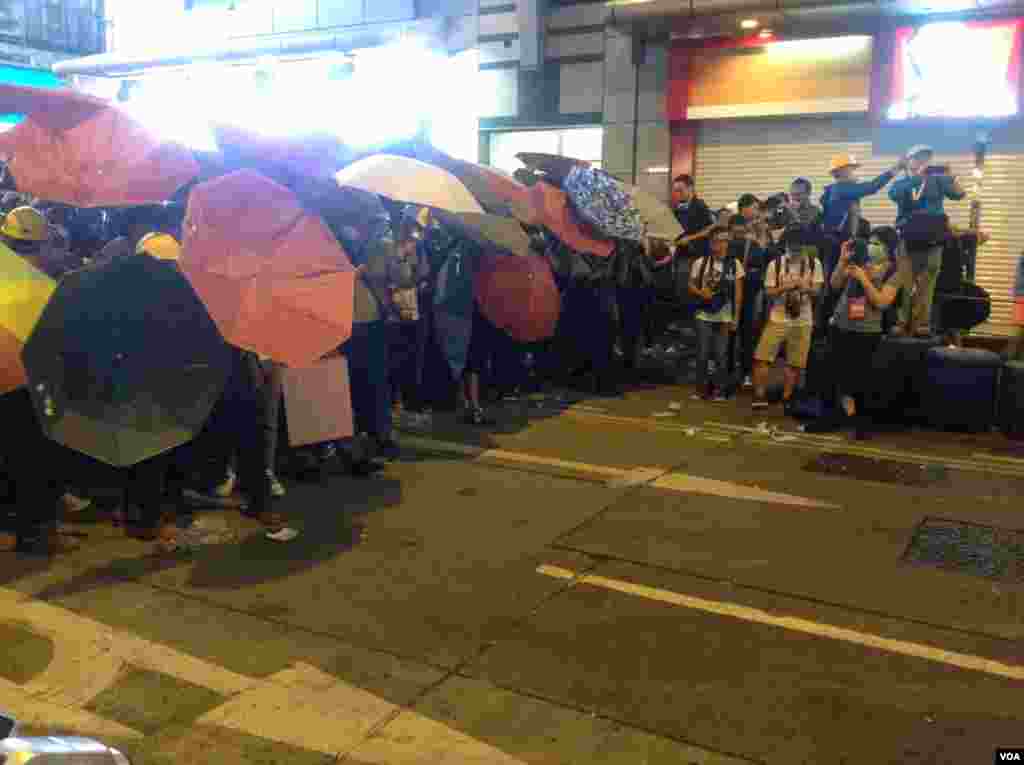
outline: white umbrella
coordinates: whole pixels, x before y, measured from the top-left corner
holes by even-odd
[[[663,202],[653,195],[634,186],[627,186],[634,203],[646,225],[648,236],[673,242],[685,233],[672,210]]]
[[[377,194],[398,202],[428,207],[456,214],[483,214],[484,210],[464,184],[452,174],[438,167],[413,159],[389,154],[377,154],[357,161],[340,170],[335,177],[338,184]]]

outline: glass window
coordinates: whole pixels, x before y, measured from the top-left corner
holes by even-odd
[[[603,127],[583,128],[569,129],[562,131],[562,139],[561,154],[573,158],[599,163],[602,157],[603,139]]]

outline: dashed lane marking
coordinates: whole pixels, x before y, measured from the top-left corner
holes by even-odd
[[[1008,664],[978,656],[950,651],[935,646],[889,638],[796,617],[779,616],[759,609],[723,601],[711,600],[592,574],[583,574],[564,568],[544,564],[536,569],[538,573],[553,578],[572,581],[574,586],[583,584],[684,608],[840,641],[989,675],[1024,682],[1024,666]]]

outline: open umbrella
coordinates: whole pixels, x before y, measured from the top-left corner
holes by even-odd
[[[158,203],[171,198],[175,192],[198,174],[199,167],[189,151],[181,146],[160,141],[125,113],[101,100],[69,90],[44,90],[0,84],[0,110],[27,113],[27,118],[0,138],[0,158],[4,158],[19,190],[43,199],[83,207],[107,207]]]
[[[0,394],[8,393],[28,383],[20,352],[56,288],[56,282],[5,246],[0,245]]]
[[[564,192],[543,180],[529,188],[531,200],[536,220],[545,227],[558,239],[575,251],[600,257],[609,257],[614,250],[614,243],[591,233],[582,226]]]
[[[554,336],[561,309],[561,298],[548,262],[538,254],[519,258],[500,256],[486,256],[481,260],[475,278],[476,299],[482,313],[496,326],[519,342],[535,342]]]
[[[550,181],[560,184],[574,167],[591,167],[589,162],[568,157],[543,153],[523,152],[515,155],[530,171],[543,173]]]
[[[351,187],[383,196],[394,201],[428,207],[451,213],[462,214],[484,214],[484,209],[465,185],[454,175],[440,167],[407,157],[385,154],[375,154],[348,165],[336,174],[335,179],[339,185]]]
[[[266,136],[237,126],[218,124],[213,127],[214,136],[227,162],[237,169],[246,168],[261,170],[268,167],[299,176],[320,177],[330,177],[354,158],[352,151],[333,135],[317,134],[299,137],[278,137]]]
[[[230,370],[230,351],[193,290],[174,264],[141,255],[88,266],[63,277],[21,353],[35,406],[44,431],[55,441],[115,467],[130,466],[186,443],[200,431],[222,391]]]
[[[645,227],[641,214],[634,204],[630,191],[625,185],[607,173],[591,167],[578,166],[572,169],[566,177],[563,186],[573,205],[582,218],[606,236],[642,242],[645,233]]]
[[[344,342],[351,336],[355,271],[345,252],[319,216],[307,212],[291,191],[252,170],[242,170],[199,185],[190,194],[184,228],[183,255],[179,264],[228,342],[292,367],[309,366]]]
[[[670,207],[652,194],[634,186],[627,186],[633,205],[639,211],[640,216],[646,227],[647,236],[673,242],[685,233]]]

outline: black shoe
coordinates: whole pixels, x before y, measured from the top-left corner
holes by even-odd
[[[379,462],[372,460],[361,460],[351,464],[351,474],[356,477],[366,478],[384,469],[385,465]]]
[[[469,408],[463,417],[463,423],[475,426],[489,426],[495,424],[493,420],[487,416],[482,408]]]
[[[389,461],[394,461],[400,459],[401,455],[401,451],[399,445],[392,437],[377,440],[377,454],[383,459]]]

